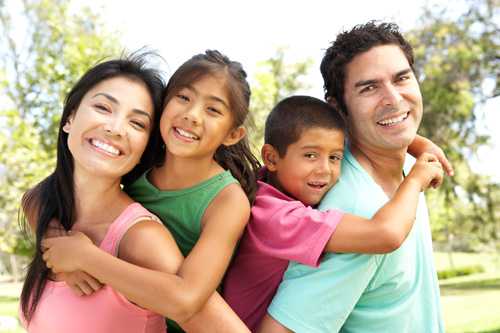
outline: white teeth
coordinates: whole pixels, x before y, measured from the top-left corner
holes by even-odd
[[[114,147],[110,145],[100,141],[93,139],[91,141],[92,145],[101,149],[113,155],[118,156],[120,153],[120,151]]]
[[[400,116],[384,120],[378,122],[378,124],[384,125],[384,126],[388,125],[392,125],[403,121],[408,115],[408,113],[407,113],[400,115]]]
[[[184,130],[180,128],[176,128],[177,133],[184,137],[189,138],[194,140],[198,140],[199,138],[193,134]]]

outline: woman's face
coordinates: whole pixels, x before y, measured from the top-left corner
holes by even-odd
[[[86,175],[94,178],[97,177],[120,178],[126,174],[138,164],[147,144],[153,124],[153,117],[154,109],[151,97],[144,83],[124,77],[115,77],[101,82],[88,91],[75,111],[68,119],[63,129],[68,135],[68,146],[73,158],[75,167],[75,175]]]

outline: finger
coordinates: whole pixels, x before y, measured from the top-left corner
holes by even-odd
[[[101,289],[103,286],[103,284],[99,281],[93,277],[87,274],[86,275],[85,279],[87,283],[93,291],[97,291]]]
[[[78,283],[78,286],[86,296],[91,295],[94,291],[89,285],[86,281],[82,281]]]
[[[75,295],[80,296],[81,296],[85,295],[83,291],[80,289],[78,285],[74,285],[66,283],[70,288]]]
[[[46,263],[47,261],[48,263],[49,259],[50,256],[48,251],[47,251],[43,253],[42,258]]]

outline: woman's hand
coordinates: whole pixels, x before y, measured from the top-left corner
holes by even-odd
[[[81,258],[84,258],[95,246],[89,238],[84,234],[80,232],[69,232],[69,236],[47,238],[42,240],[43,259],[46,263],[47,267],[52,270],[53,273],[73,272],[81,269],[79,263]]]

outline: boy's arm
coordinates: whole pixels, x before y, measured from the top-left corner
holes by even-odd
[[[415,138],[408,148],[408,153],[417,158],[424,153],[430,153],[436,156],[439,162],[442,164],[443,168],[448,176],[454,176],[454,171],[452,166],[441,148],[435,144],[430,140],[424,137],[417,134]]]
[[[421,191],[431,186],[435,187],[442,182],[442,172],[441,165],[433,155],[425,153],[419,158],[409,174],[401,184],[395,194],[388,203],[383,206],[370,220],[350,214],[345,214],[325,248],[325,252],[358,253],[383,253],[392,252],[400,246],[412,228],[415,218],[419,195]]]

